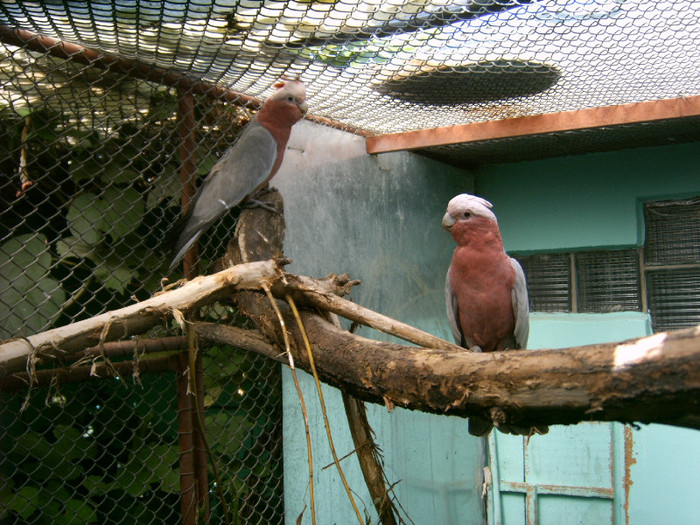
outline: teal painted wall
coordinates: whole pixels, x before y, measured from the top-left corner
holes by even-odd
[[[588,314],[546,313],[532,312],[531,317],[531,328],[529,342],[529,348],[562,348],[574,346],[620,341],[631,338],[641,337],[651,334],[651,324],[648,315],[638,312],[618,312],[606,314]]]
[[[508,250],[524,252],[630,246],[642,243],[639,212],[641,199],[682,196],[700,192],[700,147],[694,144],[509,164],[482,169],[474,175],[407,153],[366,156],[362,138],[305,123],[295,127],[285,164],[273,182],[285,196],[287,225],[286,254],[294,260],[289,270],[313,276],[347,272],[364,283],[352,293],[354,301],[448,339],[449,333],[444,318],[443,292],[444,276],[453,247],[450,237],[439,228],[446,202],[457,193],[475,191],[493,202]],[[633,431],[630,493],[625,495],[621,476],[624,471],[622,425],[554,427],[548,436],[532,438],[528,461],[537,481],[576,482],[607,483],[616,489],[614,501],[542,498],[539,523],[597,524],[614,518],[616,523],[650,524],[700,523],[700,510],[693,478],[700,469],[700,451],[696,433],[655,425]],[[369,417],[385,456],[389,480],[400,481],[395,490],[415,524],[467,524],[474,521],[477,495],[475,484],[479,441],[468,436],[465,420],[369,406]],[[636,312],[599,315],[533,315],[530,346],[552,348],[632,337],[649,332],[649,318]],[[292,525],[303,511],[303,523],[309,523],[307,453],[299,403],[287,370],[284,374],[285,521]],[[318,522],[324,524],[357,522],[334,468],[324,468],[331,460],[315,391],[308,375],[300,374],[310,418],[314,457]],[[324,389],[336,447],[341,457],[353,450],[338,392],[330,387]],[[356,461],[351,456],[342,463],[360,506],[377,522]],[[504,524],[526,523],[521,495],[510,494],[499,512]],[[522,440],[509,443],[504,436],[502,473],[522,471],[523,463],[508,463],[526,452]],[[572,474],[566,451],[575,458],[576,475]],[[382,335],[365,330],[362,335],[383,339]],[[585,466],[595,469],[586,477]]]
[[[493,202],[507,250],[513,252],[557,251],[609,247],[638,246],[643,242],[641,202],[645,200],[700,195],[700,144],[696,143],[491,166],[476,172],[476,193]],[[632,461],[627,465],[631,482],[625,495],[623,425],[613,424],[608,440],[599,428],[594,434],[582,426],[553,428],[548,435],[531,437],[530,462],[541,462],[537,449],[543,450],[548,458],[535,469],[555,477],[568,463],[560,454],[576,456],[581,448],[590,458],[603,457],[612,447],[614,454],[609,481],[616,490],[612,506],[601,504],[602,500],[545,499],[539,508],[538,523],[543,524],[578,523],[584,525],[608,522],[643,525],[700,523],[700,500],[695,482],[700,466],[700,441],[698,432],[659,425],[650,425],[632,430],[628,453]],[[641,313],[598,314],[533,314],[529,348],[553,348],[616,340],[645,335],[650,332],[649,318]],[[522,439],[498,434],[497,439],[502,475],[525,471]],[[504,525],[525,522],[524,497],[508,493],[498,511]],[[600,483],[600,466],[591,459],[588,473],[583,468],[569,483]]]
[[[494,203],[494,210],[499,219],[506,247],[510,252],[551,251],[585,248],[637,246],[643,242],[639,219],[639,199],[668,198],[696,193],[700,190],[700,143],[682,145],[621,151],[492,166],[477,171],[476,192]]]
[[[444,312],[444,277],[454,248],[451,237],[440,226],[447,202],[457,193],[473,191],[473,178],[465,172],[407,152],[367,156],[363,138],[304,122],[295,126],[283,167],[273,181],[284,195],[287,226],[285,254],[294,260],[288,270],[317,277],[346,272],[363,283],[352,292],[353,301],[443,337],[451,337]],[[396,409],[389,413],[384,406],[369,405],[368,416],[385,457],[386,471],[402,504],[416,524],[469,524],[476,511],[478,499],[476,480],[479,440],[468,437],[466,420],[425,414]],[[308,410],[313,450],[317,518],[319,525],[358,523],[334,467],[321,469],[332,462],[317,395],[310,375],[299,373]],[[294,524],[306,504],[302,523],[310,523],[307,450],[299,401],[288,369],[283,372],[285,496],[286,523]],[[344,456],[353,450],[339,391],[329,386],[323,389],[338,456]],[[363,514],[367,510],[374,524],[378,522],[354,455],[342,463]],[[383,335],[368,329],[360,331],[366,337],[385,339]]]

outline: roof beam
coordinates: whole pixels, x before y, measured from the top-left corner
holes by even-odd
[[[55,39],[15,27],[0,24],[0,43],[14,46],[99,68],[123,75],[177,88],[184,91],[205,95],[213,99],[222,99],[234,105],[258,108],[262,105],[262,100],[189,75],[102,52],[102,51]],[[305,119],[327,126],[368,137],[369,133],[360,129],[329,118],[307,114]]]
[[[259,99],[200,80],[175,71],[171,71],[113,55],[72,43],[55,39],[18,28],[6,25],[0,25],[0,42],[60,58],[103,69],[127,76],[182,89],[216,98],[220,98],[238,105],[248,105],[258,107],[263,104]]]
[[[415,149],[512,137],[604,127],[696,116],[700,116],[700,96],[692,96],[578,110],[466,124],[374,136],[367,138],[366,145],[369,154]]]

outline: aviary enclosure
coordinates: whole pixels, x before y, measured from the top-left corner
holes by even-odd
[[[666,422],[697,429],[698,358],[697,328],[629,346],[630,367],[610,380],[615,344],[504,359],[458,352],[454,345],[338,298],[351,290],[354,276],[309,282],[283,270],[283,216],[254,216],[268,226],[269,247],[240,246],[239,210],[224,218],[201,239],[196,259],[190,255],[183,268],[169,273],[168,233],[197,186],[284,75],[307,83],[310,122],[361,137],[371,155],[407,149],[460,168],[578,153],[700,140],[699,7],[692,2],[559,1],[453,2],[400,1],[391,3],[346,1],[157,3],[135,2],[4,2],[0,7],[0,120],[0,339],[1,428],[0,433],[0,523],[280,523],[298,516],[284,516],[281,361],[310,371],[313,354],[319,378],[344,390],[358,450],[367,449],[365,477],[384,498],[357,512],[361,522],[372,507],[383,523],[412,522],[381,472],[381,457],[364,425],[360,400],[436,413],[514,418],[529,423],[568,424],[583,420]],[[224,270],[205,299],[186,297],[178,308],[169,294],[188,291],[178,280],[257,260],[262,267]],[[334,326],[336,314],[413,342],[412,347],[358,338]],[[293,309],[277,313],[260,283],[270,283],[269,293]],[[700,262],[696,244],[684,263],[693,278]],[[695,310],[686,319],[659,329],[678,328],[700,322]],[[572,397],[564,404],[554,388],[565,380]],[[69,327],[107,315],[80,334]],[[110,316],[133,306],[136,321]],[[66,326],[66,337],[34,338]],[[161,298],[166,302],[153,310],[137,309]],[[454,360],[447,376],[439,360]],[[698,306],[691,286],[684,299]],[[400,363],[389,373],[382,369],[387,362]],[[290,338],[278,329],[283,316]],[[508,372],[508,388],[498,378]]]

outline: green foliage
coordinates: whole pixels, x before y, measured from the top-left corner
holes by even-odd
[[[132,303],[134,297],[143,300],[159,290],[169,264],[172,229],[181,212],[180,141],[176,120],[177,98],[173,90],[134,82],[135,94],[118,99],[91,100],[92,107],[70,107],[71,113],[59,113],[49,106],[0,108],[0,239],[0,304],[18,306],[12,312],[0,313],[0,338],[26,335]],[[206,126],[206,132],[199,132],[196,151],[197,174],[203,178],[233,141],[249,116],[246,111],[196,97],[195,112],[198,123]],[[220,254],[221,241],[215,236],[231,234],[231,220],[204,236],[203,259],[210,259]],[[33,184],[20,192],[17,170],[20,153],[26,158],[28,175]],[[90,88],[83,76],[71,83],[72,89]]]
[[[0,328],[0,339],[11,337],[18,332],[23,332],[27,335],[38,331],[55,320],[66,297],[60,283],[50,276],[51,256],[47,247],[46,237],[40,234],[24,234],[10,239],[0,246],[0,304],[14,306],[7,311]]]
[[[218,465],[226,465],[222,482],[228,505],[244,523],[267,523],[275,513],[275,500],[279,505],[281,470],[282,466],[279,460],[281,441],[281,380],[278,364],[268,359],[227,346],[210,348],[203,357],[205,376],[206,436]],[[259,501],[259,505],[251,505],[250,501]]]
[[[300,56],[339,68],[356,67],[365,67],[372,64],[381,64],[389,62],[397,53],[413,51],[417,48],[407,45],[392,45],[381,39],[374,38],[366,41],[358,41],[339,44],[332,43],[319,46],[312,46],[300,49],[298,52]]]
[[[156,508],[149,511],[157,522],[167,521],[172,509],[161,504],[161,500],[176,504],[178,489],[178,469],[177,434],[173,426],[177,416],[172,396],[144,398],[141,389],[118,380],[107,381],[63,386],[61,393],[45,396],[35,391],[25,411],[19,412],[20,395],[3,394],[0,409],[0,447],[3,451],[3,458],[0,462],[0,478],[8,481],[9,490],[0,490],[0,523],[14,523],[12,516],[33,523],[131,523],[142,522],[138,514],[129,515],[132,503],[140,498],[155,500]],[[144,388],[155,391],[173,389],[173,376],[147,374],[141,378]],[[119,515],[118,519],[109,519],[109,515]]]
[[[174,376],[170,374],[143,374],[140,386],[117,379],[62,386],[60,392],[42,390],[34,391],[26,410],[19,412],[24,393],[0,395],[0,449],[4,451],[0,463],[0,478],[6,482],[0,488],[0,523],[30,522],[37,523],[168,523],[177,521],[179,490],[177,413]],[[229,347],[216,347],[204,354],[205,390],[208,402],[205,414],[206,436],[222,479],[222,485],[229,508],[234,510],[241,523],[266,523],[281,514],[281,389],[279,367],[275,362]],[[222,518],[218,495],[214,488],[214,475],[210,471],[213,523]]]
[[[0,311],[0,338],[26,335],[131,304],[134,298],[145,299],[160,288],[160,280],[170,261],[163,240],[180,213],[179,144],[175,117],[176,99],[171,90],[153,88],[150,96],[136,95],[125,102],[141,108],[127,113],[117,125],[97,108],[83,114],[62,114],[47,108],[0,108],[0,239],[0,306],[12,306]],[[178,521],[179,488],[177,415],[172,374],[141,376],[143,387],[115,379],[34,391],[24,412],[19,409],[25,394],[0,394],[0,523],[173,523]],[[266,522],[281,514],[279,450],[281,407],[278,365],[225,347],[212,349],[205,359],[207,436],[218,465],[229,506],[252,522]],[[209,113],[214,105],[199,101],[194,109],[207,128],[198,141],[198,175],[204,176],[237,134],[239,127],[219,129]],[[17,198],[17,161],[21,149],[27,155],[29,175],[34,184]],[[210,311],[219,319],[237,322],[237,312],[221,304]],[[215,118],[236,122],[236,110],[217,107]],[[213,495],[212,514],[220,518],[221,509]],[[28,142],[23,145],[21,137],[29,122]],[[230,235],[230,222],[220,226]],[[85,81],[82,75],[71,86]],[[214,250],[203,249],[210,258]]]
[[[139,247],[139,238],[131,234],[140,226],[146,206],[141,194],[130,188],[121,191],[117,188],[111,186],[100,196],[87,192],[76,197],[68,209],[67,222],[71,235],[58,241],[56,247],[58,255],[63,258],[73,257],[90,259],[94,265],[94,275],[109,288],[123,293],[142,265],[151,270],[154,262],[150,257],[151,253],[144,247]],[[113,246],[118,245],[120,241],[124,241],[126,252],[115,253]]]

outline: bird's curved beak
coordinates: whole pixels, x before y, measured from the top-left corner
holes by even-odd
[[[442,220],[442,224],[443,228],[449,231],[456,221],[455,220],[449,213],[445,213]]]
[[[299,103],[298,106],[302,113],[302,115],[305,115],[307,113],[308,109],[308,105],[306,101]]]

